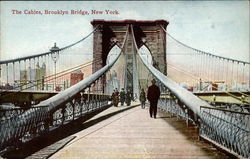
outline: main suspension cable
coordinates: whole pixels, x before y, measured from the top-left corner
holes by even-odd
[[[42,53],[34,55],[22,57],[9,60],[6,60],[0,61],[0,64],[6,64],[19,61],[23,61],[25,60],[34,58],[43,56],[53,53],[53,51],[49,51],[49,52]],[[92,34],[99,28],[99,25],[97,25],[93,30],[92,32],[91,32],[86,36],[80,40],[74,43],[59,49],[58,51],[61,51],[69,48],[85,40],[86,39]]]

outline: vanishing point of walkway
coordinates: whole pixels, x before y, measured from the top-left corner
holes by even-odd
[[[126,158],[129,159],[176,159],[203,158],[201,159],[210,158],[216,158],[220,159],[224,158],[228,158],[227,156],[208,144],[198,140],[197,129],[194,127],[188,127],[185,125],[185,121],[172,117],[168,114],[160,110],[156,119],[151,118],[149,117],[148,108],[142,109],[138,106],[125,111],[121,110],[128,108],[125,106],[120,107],[112,107],[108,109],[96,116],[91,121],[119,110],[122,112],[115,115],[73,135],[77,137],[67,144],[63,148],[50,157],[56,159],[120,159]]]

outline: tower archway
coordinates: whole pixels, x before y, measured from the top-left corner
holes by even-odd
[[[97,71],[106,65],[107,60],[109,52],[115,45],[121,47],[123,41],[127,30],[128,25],[133,27],[136,44],[138,48],[140,48],[145,45],[147,46],[151,53],[154,62],[154,66],[161,72],[165,75],[167,73],[165,65],[166,65],[166,34],[162,27],[166,29],[168,22],[164,20],[146,21],[127,20],[117,21],[94,20],[90,23],[94,26],[93,27],[98,29],[94,32],[93,49],[93,60],[96,61],[96,59],[101,59],[101,62],[93,63],[92,70],[93,73]],[[124,53],[126,57],[126,63],[125,67],[127,67],[126,72],[128,72],[125,78],[125,83],[134,89],[135,89],[133,82],[137,81],[135,71],[137,71],[134,67],[134,62],[136,58],[135,53],[135,49],[132,36],[131,30],[130,29],[128,38],[126,42],[126,48]],[[128,63],[131,60],[133,60],[133,64]],[[131,76],[128,75],[131,74]]]

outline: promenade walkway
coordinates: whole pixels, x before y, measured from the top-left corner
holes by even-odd
[[[53,159],[125,159],[183,159],[197,158],[200,159],[215,158],[219,159],[230,158],[208,144],[198,140],[197,129],[194,127],[187,127],[184,121],[171,116],[165,112],[159,111],[156,119],[149,117],[148,108],[144,109],[140,107],[133,107],[130,109],[126,106],[112,107],[104,111],[88,121],[89,122],[102,118],[115,112],[120,111],[118,114],[111,116],[105,120],[104,120],[73,135],[75,138],[67,144],[50,158]],[[122,111],[127,108],[129,110]]]

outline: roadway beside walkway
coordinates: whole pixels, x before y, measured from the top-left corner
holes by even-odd
[[[159,111],[156,119],[149,117],[148,108],[142,110],[139,106],[130,109],[126,106],[121,106],[119,107],[112,107],[104,111],[87,122],[94,121],[119,111],[121,112],[106,119],[71,136],[75,136],[75,138],[50,158],[55,159],[125,159],[123,158],[132,159],[179,159],[200,158],[204,159],[211,158],[215,159],[230,158],[208,144],[198,140],[198,133],[196,127],[187,127],[184,121],[171,116],[163,111]],[[127,111],[123,111],[124,109],[128,109]]]

